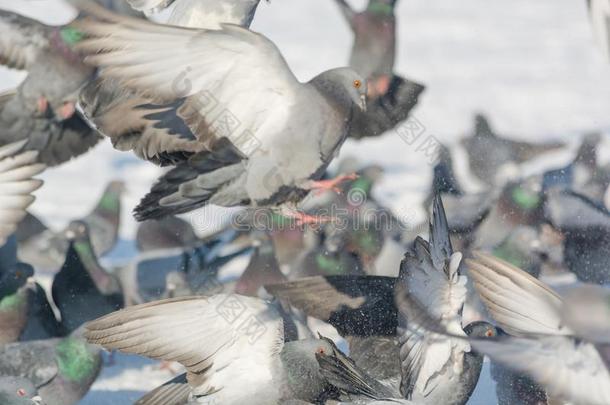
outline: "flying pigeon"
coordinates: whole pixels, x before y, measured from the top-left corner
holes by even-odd
[[[284,206],[290,214],[306,222],[312,220],[289,206],[296,204],[312,189],[331,188],[344,178],[320,182],[325,169],[336,154],[346,137],[354,111],[366,108],[366,80],[349,68],[339,68],[324,72],[304,84],[297,80],[274,44],[261,35],[237,26],[225,25],[219,30],[199,30],[164,26],[107,14],[111,22],[91,21],[76,22],[76,27],[88,37],[77,48],[89,54],[88,61],[102,68],[102,76],[118,80],[127,87],[156,98],[161,109],[175,109],[180,112],[182,124],[147,147],[147,155],[175,154],[190,156],[161,178],[135,210],[136,219],[143,220],[187,212],[207,204],[226,206]]]
[[[0,245],[4,244],[9,236],[15,232],[18,224],[26,215],[26,210],[33,202],[35,198],[32,193],[43,185],[43,181],[32,178],[44,170],[45,165],[36,162],[38,153],[34,151],[22,152],[26,141],[20,141],[0,147]]]
[[[396,0],[370,0],[366,9],[361,12],[355,12],[346,0],[335,0],[354,34],[354,40],[350,60],[350,66],[368,80],[368,88],[369,104],[367,111],[363,113],[357,113],[354,119],[356,124],[351,127],[349,137],[357,139],[372,136],[379,136],[407,119],[410,111],[418,103],[418,98],[425,89],[423,85],[409,80],[393,73],[396,50],[396,24],[394,12]]]
[[[396,301],[400,316],[398,332],[401,346],[400,355],[402,372],[401,392],[403,396],[417,403],[434,404],[438,403],[453,404],[466,404],[478,381],[483,361],[482,355],[474,351],[466,341],[436,334],[424,329],[419,320],[419,312],[422,308],[428,316],[442,323],[447,330],[457,336],[493,337],[497,332],[489,323],[476,321],[462,328],[462,310],[467,296],[466,277],[462,275],[460,267],[462,256],[461,252],[454,252],[450,241],[447,221],[440,196],[434,199],[429,243],[418,237],[411,252],[407,252],[401,264],[399,279],[396,285]]]
[[[76,112],[75,106],[80,89],[93,75],[95,69],[82,63],[82,57],[75,51],[74,46],[81,38],[81,34],[69,26],[51,27],[13,12],[0,10],[0,63],[12,68],[28,71],[28,76],[16,89],[0,95],[0,146],[26,139],[25,150],[36,150],[40,152],[38,160],[50,166],[58,165],[89,150],[101,139]]]
[[[228,294],[219,294],[207,297],[188,297],[159,301],[127,308],[88,323],[86,335],[89,342],[99,344],[106,348],[147,356],[152,358],[180,362],[187,370],[186,378],[190,387],[189,401],[222,403],[279,404],[288,399],[300,399],[313,402],[322,398],[327,394],[328,384],[320,374],[315,354],[329,352],[333,349],[326,340],[316,339],[286,342],[282,317],[275,306],[257,298]]]
[[[85,114],[99,132],[111,138],[113,145],[120,150],[133,150],[140,157],[162,165],[166,165],[185,159],[183,155],[176,150],[174,154],[159,153],[150,153],[159,146],[159,142],[166,136],[175,135],[174,125],[184,129],[181,122],[184,118],[176,108],[159,108],[154,101],[139,94],[132,89],[125,88],[116,81],[97,79],[88,84],[81,93],[79,103]],[[171,5],[175,5],[167,24],[192,28],[211,29],[219,29],[221,24],[235,24],[248,28],[251,22],[260,0],[134,0],[129,2],[135,9],[150,12],[161,10]]]
[[[510,337],[498,340],[470,341],[474,349],[488,356],[493,360],[521,373],[525,373],[547,390],[548,394],[552,397],[575,403],[585,403],[595,405],[607,404],[610,400],[610,372],[607,366],[607,357],[604,353],[604,346],[585,341],[572,329],[564,323],[563,315],[565,304],[560,296],[545,284],[519,269],[501,260],[479,252],[473,260],[468,261],[469,273],[490,315]]]

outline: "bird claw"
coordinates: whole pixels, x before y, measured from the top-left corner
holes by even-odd
[[[312,181],[310,184],[310,188],[314,193],[315,195],[319,195],[327,191],[332,191],[338,194],[342,193],[341,187],[340,189],[339,184],[345,181],[349,181],[356,180],[359,176],[355,173],[351,173],[349,174],[341,175],[333,179],[326,180]]]

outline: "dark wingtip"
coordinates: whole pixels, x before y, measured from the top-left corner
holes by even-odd
[[[449,234],[449,227],[446,215],[441,196],[437,193],[434,198],[433,207],[432,220],[430,224],[430,243],[432,259],[435,267],[443,266],[445,260],[447,260],[453,254],[453,250]]]

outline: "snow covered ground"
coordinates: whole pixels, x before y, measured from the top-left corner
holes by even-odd
[[[584,0],[514,0],[509,2],[496,0],[402,0],[398,7],[400,38],[397,72],[428,86],[413,115],[426,129],[426,134],[452,145],[470,129],[473,111],[486,111],[499,131],[521,139],[562,139],[574,145],[584,130],[610,129],[610,66],[595,47]],[[43,175],[46,185],[37,193],[38,199],[32,209],[53,227],[61,228],[69,219],[87,213],[109,180],[119,178],[127,182],[128,190],[121,234],[126,241],[133,238],[135,227],[130,212],[160,171],[156,167],[136,160],[131,154],[114,151],[107,141],[89,154]],[[276,0],[269,4],[261,4],[253,29],[263,32],[276,42],[300,79],[307,80],[324,69],[344,65],[348,58],[351,35],[332,0]],[[427,157],[414,146],[407,145],[395,132],[376,139],[346,143],[340,156],[356,156],[363,161],[379,163],[387,168],[387,174],[376,191],[379,197],[405,219],[421,214],[418,207],[431,175]],[[154,362],[127,356],[118,356],[116,366],[106,368],[83,404],[129,404],[142,393],[169,378],[169,372],[159,370]],[[49,23],[60,23],[70,20],[73,11],[60,0],[0,0],[0,8],[16,10]],[[487,373],[470,403],[485,405],[494,403],[493,388]],[[24,74],[0,68],[0,91],[14,87]],[[192,215],[193,221],[205,233],[203,222],[222,220],[224,210],[212,210]],[[558,167],[569,159],[569,152],[560,152],[534,164]],[[468,177],[463,159],[458,159],[458,173],[473,189],[477,183]],[[605,156],[610,157],[610,140],[606,139]],[[354,1],[354,5],[364,5],[364,0]],[[463,157],[463,151],[458,150],[458,157]]]

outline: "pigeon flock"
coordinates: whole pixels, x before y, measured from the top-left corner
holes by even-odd
[[[610,404],[610,242],[610,166],[598,153],[608,139],[603,130],[581,134],[576,150],[565,142],[516,141],[496,131],[487,116],[476,114],[471,133],[459,139],[471,174],[481,186],[475,193],[464,186],[454,166],[454,145],[437,145],[428,194],[421,207],[426,216],[419,224],[405,219],[378,200],[374,192],[385,168],[350,158],[336,159],[345,140],[397,135],[394,130],[406,122],[426,87],[395,72],[398,43],[395,10],[398,0],[370,0],[363,10],[355,10],[348,0],[332,0],[354,36],[348,67],[331,68],[301,82],[273,41],[250,28],[261,0],[68,0],[78,13],[73,22],[54,27],[0,8],[0,64],[28,72],[21,85],[0,95],[0,405],[69,405],[81,402],[104,368],[115,367],[115,352],[152,358],[174,377],[136,400],[138,405],[235,404],[361,404],[466,405],[479,383],[484,363],[489,361],[498,405]],[[121,214],[127,186],[121,179],[110,182],[88,214],[74,217],[61,229],[53,229],[30,212],[36,190],[46,185],[37,176],[85,153],[108,138],[113,147],[165,170],[133,211],[137,224],[134,256],[113,266],[105,258],[120,244]],[[211,205],[235,208],[222,228],[202,236],[182,214]],[[522,170],[528,162],[559,151],[573,153],[570,163],[541,170]],[[608,34],[610,3],[588,0],[595,32]],[[153,22],[159,13],[167,15],[166,23]]]

